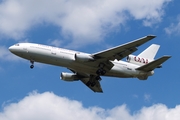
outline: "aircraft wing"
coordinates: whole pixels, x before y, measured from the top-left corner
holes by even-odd
[[[143,44],[156,37],[157,36],[151,35],[147,36],[146,36],[142,38],[135,40],[131,42],[129,42],[125,44],[118,46],[102,51],[101,51],[97,53],[92,54],[93,57],[97,59],[112,60],[116,60],[114,59],[120,60],[132,53],[136,51],[137,50],[136,46],[137,47]]]
[[[148,72],[149,71],[151,71],[158,67],[160,65],[171,57],[172,56],[164,56],[160,58],[151,62],[136,69],[136,70],[140,70]]]
[[[88,75],[84,73],[75,71],[69,68],[67,69],[71,70],[74,74],[75,72],[79,77],[80,75],[80,80],[88,87],[93,91],[95,92],[99,92],[102,93],[103,91],[100,84],[99,80],[101,80],[100,76],[98,81],[97,78],[99,76],[93,75]],[[91,83],[94,82],[94,85],[92,85],[91,86],[90,81]]]
[[[95,77],[97,76],[92,76],[94,77],[84,78],[80,79],[83,83],[93,91],[95,92],[99,92],[102,93],[103,91],[100,84],[99,80],[96,80]],[[93,86],[92,87],[89,83],[89,81],[93,81],[95,82],[95,85]],[[90,80],[90,79],[91,79],[92,80]]]

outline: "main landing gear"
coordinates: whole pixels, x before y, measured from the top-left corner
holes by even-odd
[[[99,68],[96,72],[96,74],[100,76],[100,75],[104,75],[106,73],[106,69],[105,71],[104,68],[105,64],[101,63],[99,64]]]
[[[85,84],[88,86],[94,87],[96,85],[96,81],[97,81],[101,80],[100,76],[96,76],[94,81],[93,77],[92,79],[91,77],[92,80],[90,80]]]
[[[91,82],[93,81],[89,81],[85,84],[88,86],[94,87],[96,84],[96,82],[95,81]]]
[[[31,65],[30,66],[31,69],[35,68],[34,67],[34,61],[32,60],[30,60]]]
[[[98,75],[104,75],[106,72],[107,71],[101,68],[97,70],[96,73]]]
[[[96,72],[97,75],[93,76],[90,76],[90,80],[85,84],[88,86],[94,87],[96,85],[97,81],[100,81],[101,79],[101,77],[99,76],[104,75],[106,74],[106,70],[104,69],[105,65],[104,63],[100,63],[99,66],[99,68]]]

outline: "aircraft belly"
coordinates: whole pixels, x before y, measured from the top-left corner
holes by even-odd
[[[130,73],[128,72],[130,71],[128,71],[124,68],[119,67],[115,66],[108,72],[107,73],[106,75],[109,76],[117,77],[124,78],[131,78],[134,76]]]
[[[75,61],[76,62],[72,62],[69,67],[71,69],[75,71],[82,72],[82,73],[86,73],[94,75],[96,75],[96,72],[98,68],[90,66],[80,63],[79,63]]]
[[[116,77],[119,77],[132,78],[139,76],[139,71],[135,70],[136,67],[137,69],[137,65],[133,65],[129,63],[127,63],[123,61],[117,61],[112,63],[115,65],[113,67],[110,71],[110,77],[112,74]]]

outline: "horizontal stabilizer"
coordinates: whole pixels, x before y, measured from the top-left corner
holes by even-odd
[[[137,70],[139,70],[148,72],[153,70],[159,66],[171,57],[172,56],[164,56],[160,58],[151,62],[136,69]]]

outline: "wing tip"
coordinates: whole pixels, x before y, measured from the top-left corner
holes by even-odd
[[[156,35],[148,35],[146,36],[152,39],[156,37]]]
[[[164,55],[163,57],[168,59],[172,57],[173,56],[168,55]]]
[[[171,57],[173,56],[167,55],[163,55],[166,57],[172,58]]]
[[[96,93],[103,93],[102,89],[101,91],[93,91]]]

